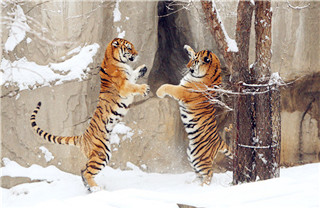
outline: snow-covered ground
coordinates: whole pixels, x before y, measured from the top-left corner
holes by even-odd
[[[46,167],[46,168],[36,165],[26,168],[21,166],[15,162],[5,158],[3,159],[5,166],[1,168],[2,176],[23,177],[28,177],[36,182],[22,184],[9,189],[1,188],[2,192],[2,207],[97,207],[102,205],[102,207],[122,207],[126,208],[133,207],[159,207],[163,208],[178,207],[176,203],[192,205],[199,207],[320,207],[320,163],[306,165],[290,168],[281,168],[281,178],[234,186],[231,185],[232,177],[232,172],[215,174],[211,185],[202,187],[199,185],[199,181],[195,180],[195,174],[191,172],[180,174],[169,174],[147,173],[142,171],[137,167],[130,163],[127,164],[132,170],[124,171],[107,167],[96,177],[97,183],[105,189],[95,193],[89,194],[84,187],[80,176],[64,172],[53,166]]]

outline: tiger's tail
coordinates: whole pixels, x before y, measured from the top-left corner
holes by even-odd
[[[37,106],[33,112],[30,119],[31,125],[35,132],[37,134],[44,139],[50,142],[61,144],[64,144],[73,145],[77,146],[80,136],[62,137],[64,136],[56,136],[42,130],[36,123],[36,116],[41,107],[41,103],[40,101],[37,105]]]

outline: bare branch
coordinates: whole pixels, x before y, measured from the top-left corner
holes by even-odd
[[[192,2],[184,3],[170,2],[168,6],[167,4],[166,7],[168,10],[172,10],[173,12],[163,15],[158,15],[158,17],[166,17],[179,12],[182,10],[187,9],[185,10],[189,10],[188,6],[189,7],[191,3]],[[181,8],[174,10],[176,9],[172,8],[172,6],[182,6]]]

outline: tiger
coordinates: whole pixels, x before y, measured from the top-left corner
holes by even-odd
[[[189,46],[185,44],[184,48],[188,53],[190,60],[187,65],[188,71],[186,75],[181,79],[179,85],[164,84],[157,89],[156,94],[159,98],[163,98],[167,95],[177,100],[179,104],[180,116],[188,136],[188,140],[189,142],[187,150],[188,159],[191,166],[200,179],[202,185],[211,183],[213,172],[213,162],[218,152],[224,153],[227,157],[232,158],[231,148],[220,138],[217,128],[217,122],[215,116],[216,111],[215,104],[211,99],[217,97],[217,92],[210,90],[215,86],[219,86],[221,83],[221,73],[220,62],[217,56],[212,52],[208,50],[203,50],[197,53]]]
[[[139,94],[145,96],[149,93],[150,89],[147,84],[135,84],[138,78],[143,77],[147,71],[147,67],[143,64],[134,70],[128,65],[129,61],[133,62],[139,54],[135,49],[133,44],[125,39],[116,38],[108,43],[99,73],[101,80],[101,84],[98,104],[95,110],[88,127],[82,135],[78,136],[56,136],[41,129],[36,122],[36,116],[41,107],[41,102],[39,102],[32,114],[30,119],[31,125],[37,135],[50,142],[61,144],[73,145],[77,146],[88,159],[87,163],[81,171],[82,180],[86,188],[91,192],[101,190],[93,178],[108,164],[111,157],[110,144],[110,135],[113,128],[126,114],[135,95]]]

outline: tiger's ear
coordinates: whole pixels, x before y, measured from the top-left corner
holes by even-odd
[[[113,41],[112,45],[116,48],[117,48],[119,44],[118,41]]]
[[[187,45],[185,45],[184,48],[188,54],[188,55],[190,59],[194,59],[195,57],[195,53],[193,49],[189,46]]]

